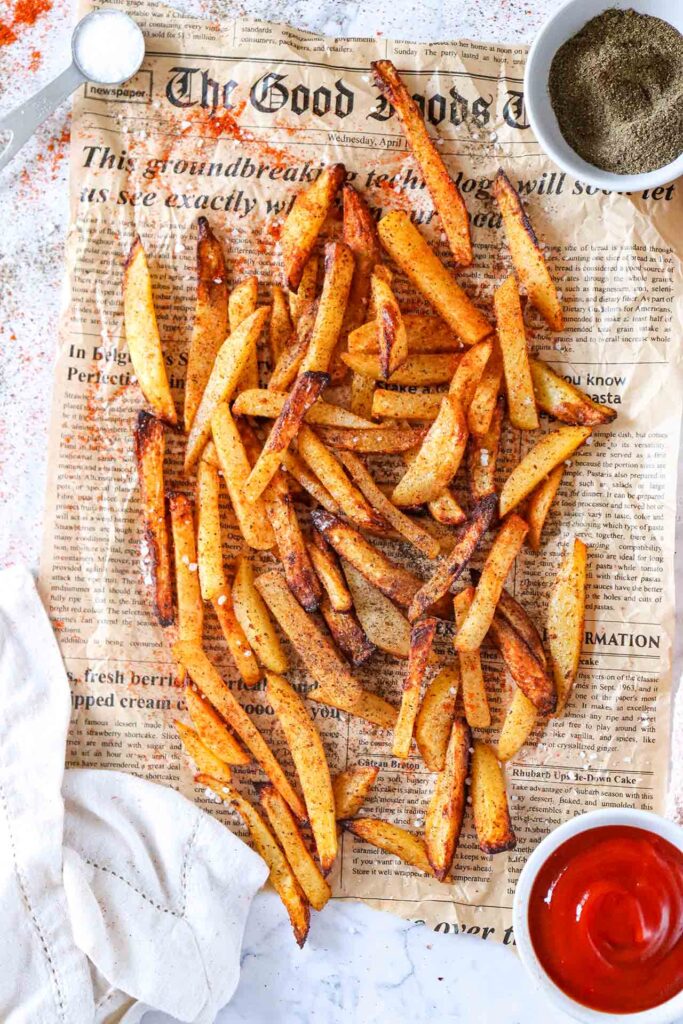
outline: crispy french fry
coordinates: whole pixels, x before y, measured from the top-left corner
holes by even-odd
[[[430,427],[417,454],[394,489],[391,500],[396,506],[410,507],[434,500],[445,490],[457,471],[465,451],[467,440],[467,427],[462,405],[456,396],[449,394],[444,397],[437,417]]]
[[[352,430],[380,429],[380,424],[356,415],[341,406],[319,400],[307,410],[304,417],[304,422]],[[232,407],[233,414],[276,419],[281,413],[288,396],[284,393],[262,389],[254,389],[240,393],[235,400]]]
[[[272,528],[267,517],[264,504],[260,497],[253,502],[249,501],[245,494],[245,485],[251,471],[250,461],[238,428],[226,402],[218,404],[212,418],[212,433],[219,463],[241,533],[248,545],[257,550],[269,550],[275,545],[275,539]]]
[[[350,403],[352,412],[357,415],[364,417],[370,417],[373,413],[373,396],[375,384],[373,379],[364,376],[353,371],[351,378],[351,388]]]
[[[382,377],[387,380],[406,361],[408,354],[408,339],[400,308],[392,289],[390,277],[385,267],[379,264],[374,269],[371,280],[371,291],[377,329],[379,364]]]
[[[165,449],[165,436],[162,421],[141,410],[138,416],[134,438],[143,523],[143,539],[141,547],[141,555],[145,570],[145,578],[150,580],[155,615],[160,625],[167,626],[173,623],[173,601],[169,542],[165,511],[163,465]]]
[[[413,354],[424,353],[439,353],[459,351],[462,347],[458,339],[440,317],[417,314],[402,314],[403,323],[406,331],[408,352]],[[348,350],[352,353],[379,353],[379,339],[378,324],[376,320],[371,320],[358,327],[348,335]]]
[[[201,645],[203,632],[203,607],[197,570],[197,560],[192,502],[183,493],[173,492],[168,495],[168,505],[170,513],[174,552],[176,587],[178,640],[193,640]]]
[[[242,322],[254,313],[257,307],[258,295],[258,279],[254,275],[242,281],[234,287],[229,297],[228,312],[230,331],[234,332]],[[237,390],[241,391],[250,388],[257,388],[259,384],[258,359],[256,345],[250,351],[248,358],[237,385]]]
[[[232,777],[229,765],[216,755],[205,745],[197,732],[181,721],[175,720],[174,725],[185,750],[194,763],[198,772],[209,773],[218,780],[229,785]]]
[[[499,760],[505,762],[511,760],[523,746],[533,730],[538,718],[538,712],[535,706],[521,690],[516,688],[511,702],[506,713],[498,740],[497,755]]]
[[[343,828],[365,842],[386,852],[430,875],[433,873],[427,856],[425,844],[420,837],[400,827],[381,819],[365,817],[342,821]]]
[[[415,624],[411,629],[410,647],[407,676],[404,682],[400,709],[394,732],[392,751],[393,756],[405,759],[409,756],[416,716],[419,708],[422,684],[430,655],[437,624],[436,618],[426,618]]]
[[[322,509],[314,509],[311,514],[311,520],[314,526],[341,557],[350,563],[387,597],[401,605],[407,607],[420,587],[420,580],[411,573],[397,565],[366,540],[357,530]]]
[[[529,532],[527,536],[527,543],[533,551],[540,551],[542,530],[559,487],[565,470],[565,463],[560,463],[537,486],[531,493],[528,500],[526,511],[526,517],[529,524]]]
[[[456,700],[460,682],[460,672],[455,664],[442,669],[428,685],[419,709],[415,723],[414,735],[418,748],[428,770],[434,772],[443,772],[446,761],[446,753],[456,708]]]
[[[611,422],[616,418],[616,410],[596,403],[586,394],[559,375],[541,360],[533,357],[529,361],[535,396],[539,408],[554,418],[571,425],[596,426]]]
[[[430,514],[435,521],[447,525],[460,526],[466,522],[467,516],[450,489],[446,488],[437,498],[427,504]]]
[[[479,650],[468,652],[458,652],[458,657],[462,687],[462,701],[467,722],[473,728],[487,728],[491,723],[491,717]],[[454,608],[456,624],[459,629],[467,615],[475,594],[474,587],[467,587],[454,597]]]
[[[253,568],[247,556],[241,554],[237,560],[232,592],[233,603],[235,615],[258,659],[266,670],[282,674],[288,670],[288,661],[266,606],[254,583]]]
[[[377,424],[371,429],[351,429],[322,425],[316,426],[315,430],[317,434],[326,445],[334,449],[370,453],[390,454],[408,451],[420,444],[426,433],[426,427],[396,427]]]
[[[482,435],[471,435],[468,450],[468,471],[471,497],[475,501],[479,501],[485,497],[496,492],[496,467],[500,443],[503,420],[503,403],[499,400],[497,404],[487,432]]]
[[[343,562],[344,573],[352,593],[355,611],[366,635],[375,647],[398,658],[408,659],[410,646],[410,624],[392,602],[366,579],[356,568],[347,562]]]
[[[449,388],[449,393],[458,399],[466,415],[484,373],[494,345],[489,339],[473,345],[462,355],[453,375]]]
[[[198,229],[196,259],[197,275],[197,285],[193,331],[189,347],[184,396],[184,421],[185,433],[189,432],[218,351],[228,333],[228,292],[226,268],[222,248],[212,231],[205,217],[199,217],[197,223]]]
[[[264,504],[275,535],[280,559],[282,563],[288,585],[299,603],[308,611],[313,611],[318,608],[322,595],[322,591],[318,578],[312,565],[290,493],[286,474],[278,470],[266,489],[264,496]]]
[[[374,266],[381,261],[381,247],[374,218],[364,198],[350,185],[345,185],[342,191],[343,201],[343,241],[352,252],[354,259],[354,273],[346,311],[344,327],[347,335],[365,322],[370,294],[370,279]]]
[[[538,428],[539,423],[530,369],[523,315],[515,276],[511,274],[494,292],[494,305],[498,337],[502,358],[507,399],[509,419],[513,426],[523,430],[534,430]]]
[[[544,669],[547,665],[547,659],[540,634],[525,608],[504,588],[498,601],[497,610],[519,635],[529,648],[538,662]],[[475,586],[478,584],[481,574],[478,570],[470,569],[470,575]]]
[[[502,615],[495,614],[491,623],[488,635],[500,652],[511,675],[518,687],[534,705],[541,715],[551,714],[557,706],[557,694],[553,681],[536,659],[527,645]]]
[[[299,318],[295,332],[291,335],[289,343],[283,350],[272,372],[266,389],[271,392],[287,392],[296,378],[308,348],[318,308],[317,300],[308,305],[302,312]]]
[[[469,218],[461,192],[451,177],[437,149],[429,135],[423,118],[414,100],[408,92],[391,60],[381,60],[372,63],[375,83],[397,112],[410,148],[426,183],[456,263],[463,267],[471,264],[473,257]]]
[[[353,606],[353,600],[335,553],[319,532],[315,531],[313,535],[313,541],[308,544],[309,555],[322,585],[328,596],[333,609],[338,612],[349,612]]]
[[[273,673],[267,673],[267,697],[276,714],[291,753],[301,786],[321,868],[325,874],[329,872],[337,855],[337,836],[334,798],[329,768],[321,738],[302,700],[285,678]]]
[[[133,368],[143,394],[157,417],[171,424],[177,423],[177,415],[168,380],[158,328],[150,275],[145,252],[140,239],[137,235],[124,265],[123,286],[123,301],[126,338]]]
[[[335,775],[332,781],[336,814],[337,819],[346,819],[354,817],[366,801],[379,773],[379,767],[354,765]]]
[[[454,642],[457,651],[468,652],[476,651],[481,645],[489,628],[508,573],[524,541],[528,528],[526,522],[516,515],[511,515],[502,525],[489,552],[470,607],[456,635]]]
[[[217,757],[222,761],[230,765],[244,765],[250,763],[251,759],[234,737],[209,701],[202,697],[199,692],[189,686],[185,688],[184,695],[190,717],[195,728],[203,744]]]
[[[174,644],[172,649],[174,656],[186,669],[191,679],[242,741],[273,784],[283,796],[299,820],[303,821],[306,817],[306,809],[302,800],[291,785],[266,741],[202,649],[195,644],[184,642]]]
[[[277,285],[273,285],[271,292],[271,314],[268,332],[268,336],[272,365],[275,366],[282,352],[287,346],[294,330],[287,300],[284,289]]]
[[[286,280],[290,291],[297,292],[302,279],[304,268],[311,254],[316,241],[334,199],[346,176],[344,164],[335,164],[324,167],[318,179],[298,194],[283,227],[281,241]]]
[[[413,386],[424,386],[445,383],[450,381],[461,357],[460,353],[449,352],[436,354],[424,353],[409,354],[401,366],[389,378],[390,384]],[[384,379],[378,355],[370,353],[361,353],[343,352],[342,359],[354,372],[375,381]]]
[[[353,610],[341,612],[334,609],[326,593],[321,602],[320,610],[331,634],[338,648],[354,667],[362,664],[370,658],[376,651],[375,645],[370,642]]]
[[[344,316],[354,270],[354,260],[351,252],[342,242],[328,242],[325,248],[325,274],[315,322],[311,334],[308,348],[301,365],[301,372],[310,371],[327,372],[342,328]]]
[[[282,463],[291,479],[299,485],[323,507],[334,514],[342,514],[342,510],[339,504],[301,458],[290,450],[283,454]]]
[[[549,599],[547,625],[547,633],[550,662],[557,691],[557,715],[563,713],[577,675],[584,636],[587,547],[581,539],[575,538],[562,560]]]
[[[202,600],[209,601],[221,591],[225,589],[226,584],[223,565],[219,503],[219,493],[220,483],[218,470],[203,458],[199,464],[197,476],[196,501],[197,515],[197,560]]]
[[[451,867],[460,834],[465,810],[466,782],[470,757],[471,732],[467,723],[461,718],[456,718],[453,723],[446,752],[444,768],[438,775],[425,818],[425,843],[428,857],[435,875],[440,881],[444,881]]]
[[[310,909],[305,896],[290,865],[272,833],[255,808],[231,786],[226,786],[208,775],[200,774],[196,779],[197,784],[210,788],[226,803],[231,805],[239,814],[247,826],[256,851],[266,863],[269,869],[269,880],[280,897],[288,913],[297,944],[302,948],[306,940],[310,924]]]
[[[538,441],[515,468],[505,482],[500,495],[500,516],[505,516],[533,491],[544,478],[559,464],[566,461],[573,452],[584,443],[592,431],[588,426],[563,426],[557,430],[547,434]]]
[[[482,500],[472,509],[470,521],[462,528],[455,544],[448,556],[441,561],[430,578],[420,589],[413,599],[408,612],[408,617],[412,622],[421,617],[427,609],[446,594],[459,578],[494,518],[497,505],[497,498],[493,495]]]
[[[266,813],[271,827],[282,848],[289,863],[306,897],[313,908],[321,911],[331,896],[331,889],[314,860],[303,838],[297,822],[286,803],[276,789],[271,786],[264,786],[260,792],[260,801]]]
[[[317,255],[313,252],[304,265],[300,284],[297,292],[287,291],[290,315],[294,326],[297,327],[302,314],[307,307],[314,302],[317,292],[317,284],[319,265],[319,260]]]
[[[372,416],[379,418],[388,418],[406,420],[431,421],[435,420],[440,409],[444,396],[443,392],[434,393],[422,392],[418,393],[402,392],[377,388],[372,395]]]
[[[308,698],[327,703],[388,729],[393,728],[397,712],[392,705],[361,687],[311,617],[302,609],[289,590],[281,572],[272,570],[256,578],[256,586],[281,628],[292,644],[308,672],[318,684],[318,689],[310,691]]]
[[[503,377],[503,367],[499,344],[495,336],[491,340],[492,350],[481,378],[476,388],[468,409],[468,426],[471,433],[475,436],[480,436],[486,433],[490,426],[500,391]]]
[[[382,218],[378,226],[381,243],[395,262],[454,332],[461,341],[468,345],[481,341],[492,333],[492,328],[484,315],[473,304],[412,222],[406,212],[394,211]]]
[[[212,600],[212,605],[228,648],[243,681],[247,687],[253,687],[261,680],[262,673],[257,660],[246,636],[235,614],[230,588],[227,584],[216,595]]]
[[[494,854],[515,848],[516,842],[510,819],[504,776],[492,747],[480,741],[475,741],[471,769],[471,791],[474,820],[479,846],[485,853]]]

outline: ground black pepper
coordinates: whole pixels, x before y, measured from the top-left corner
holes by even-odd
[[[683,36],[670,24],[658,18],[628,10],[608,9],[591,20],[559,49],[552,62],[548,84],[551,102],[561,131],[568,144],[589,163],[612,173],[634,174],[651,171],[676,159],[683,151]]]

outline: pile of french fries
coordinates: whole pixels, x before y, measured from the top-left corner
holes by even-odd
[[[167,492],[164,482],[165,433],[179,422],[165,370],[145,250],[136,238],[124,269],[124,306],[127,341],[140,388],[151,411],[140,411],[135,438],[144,527],[144,555],[156,617],[169,633],[190,716],[176,728],[202,784],[239,813],[267,864],[301,945],[308,933],[310,906],[319,911],[331,896],[327,876],[336,859],[340,828],[444,882],[449,879],[469,796],[479,847],[492,855],[515,845],[502,764],[517,754],[538,723],[565,710],[578,669],[585,615],[586,547],[578,537],[569,542],[551,591],[545,643],[529,614],[505,586],[524,543],[536,552],[567,461],[598,427],[614,417],[528,352],[520,287],[552,331],[562,330],[563,314],[556,289],[520,198],[501,169],[493,186],[514,271],[497,285],[491,311],[481,311],[457,281],[457,271],[474,260],[467,209],[392,62],[374,64],[375,82],[396,110],[451,250],[447,267],[405,212],[389,212],[377,224],[364,198],[346,182],[343,165],[329,166],[297,197],[281,231],[284,286],[272,286],[270,305],[259,305],[259,283],[251,277],[229,291],[222,249],[204,217],[198,221],[196,306],[184,394],[185,474],[196,479],[194,499],[182,489]],[[422,836],[388,821],[358,815],[377,777],[377,769],[353,766],[332,779],[323,743],[306,702],[324,703],[391,733],[394,757],[420,756],[436,778]],[[205,605],[211,604],[245,687],[262,684],[291,752],[298,783],[289,780],[268,743],[202,648]],[[498,649],[515,688],[495,746],[476,731],[490,729],[491,716],[479,651],[486,641]],[[379,651],[406,662],[400,707],[362,685],[353,673]],[[538,431],[541,412],[559,424],[538,438],[499,487],[496,470],[505,422],[520,432]],[[245,544],[230,579],[225,570],[219,503],[225,487]],[[236,789],[231,768],[254,761],[264,774],[256,805]],[[432,310],[429,314],[403,313],[396,296],[396,277],[403,273]],[[403,543],[432,564],[426,579],[386,554],[389,542]],[[374,477],[370,455],[390,456],[401,475],[389,489]],[[437,657],[433,641],[442,621],[452,622],[452,658]],[[285,678],[294,661],[310,676],[304,699]],[[458,501],[452,486],[458,472],[468,481],[469,501]],[[339,196],[343,208],[341,237],[328,227]],[[269,360],[258,362],[259,346],[268,345]]]

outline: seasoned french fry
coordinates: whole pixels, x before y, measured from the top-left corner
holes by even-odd
[[[271,292],[271,314],[268,332],[268,336],[272,365],[275,366],[282,352],[288,345],[294,330],[287,300],[284,289],[277,285],[273,285]]]
[[[538,717],[538,712],[535,706],[521,690],[516,688],[511,702],[507,710],[498,740],[497,755],[499,760],[505,762],[511,760],[523,746],[533,729]]]
[[[351,379],[351,390],[350,403],[352,412],[357,415],[364,417],[370,417],[373,413],[373,395],[375,384],[373,379],[364,376],[353,371]]]
[[[266,514],[265,506],[260,497],[253,502],[249,501],[245,494],[245,485],[251,472],[250,461],[238,428],[226,402],[222,402],[217,406],[211,421],[213,439],[219,463],[241,533],[248,545],[257,550],[269,550],[275,545],[275,538]]]
[[[320,610],[331,634],[338,648],[354,667],[362,664],[370,658],[376,651],[375,645],[371,643],[362,628],[353,610],[341,612],[334,609],[326,593],[321,601]]]
[[[451,665],[442,669],[428,685],[419,709],[415,723],[414,735],[418,748],[428,770],[434,772],[443,772],[446,761],[446,753],[456,708],[456,700],[460,682],[460,674],[457,666]]]
[[[267,697],[276,714],[291,753],[301,786],[321,868],[325,874],[329,872],[337,855],[337,836],[334,798],[329,768],[321,738],[302,700],[285,678],[273,673],[267,673]]]
[[[530,548],[535,551],[540,550],[542,530],[559,487],[565,470],[565,463],[560,463],[537,486],[531,493],[528,500],[526,511],[526,517],[529,524],[529,532],[527,536],[527,542]]]
[[[487,432],[482,435],[471,435],[468,452],[468,471],[471,497],[474,501],[478,501],[496,491],[496,468],[503,422],[503,404],[500,399],[497,404]]]
[[[541,715],[551,714],[557,706],[557,694],[553,681],[536,659],[527,645],[518,634],[500,614],[495,614],[491,623],[488,635],[500,652],[511,675],[518,687],[534,705]]]
[[[366,801],[379,773],[379,767],[354,765],[335,775],[332,781],[336,814],[337,819],[346,819],[354,817]]]
[[[458,399],[466,415],[484,373],[494,345],[489,339],[472,345],[462,356],[455,371],[449,387],[449,393]]]
[[[435,521],[447,525],[460,526],[466,522],[467,518],[466,514],[450,490],[447,487],[437,498],[427,504],[430,514]]]
[[[596,403],[586,394],[559,375],[541,360],[533,357],[529,360],[535,396],[538,407],[549,415],[565,423],[573,425],[596,426],[611,422],[616,418],[616,410]]]
[[[501,614],[519,635],[529,648],[540,665],[545,668],[547,664],[547,660],[540,633],[525,608],[504,588],[500,596],[497,607],[497,612]],[[470,575],[476,587],[481,575],[478,570],[470,569]]]
[[[494,854],[515,848],[517,842],[511,824],[504,776],[492,747],[480,741],[475,741],[471,770],[471,791],[474,820],[479,846],[485,853]]]
[[[263,736],[242,707],[202,649],[193,643],[179,642],[172,647],[174,658],[184,666],[192,680],[243,742],[273,784],[283,796],[299,820],[306,820],[306,809],[304,803],[288,781],[281,767]]]
[[[197,221],[198,230],[196,255],[197,285],[193,330],[189,347],[184,396],[184,421],[185,433],[189,432],[218,351],[228,333],[228,291],[226,270],[222,247],[209,226],[207,219],[202,216]]]
[[[282,574],[275,569],[257,576],[256,586],[284,633],[289,639],[308,672],[318,684],[318,689],[308,693],[309,699],[327,703],[388,729],[393,728],[397,712],[392,705],[361,687],[310,616],[304,611],[292,595]]]
[[[282,674],[288,670],[288,661],[266,606],[254,583],[253,568],[247,556],[241,554],[237,560],[235,576],[232,589],[232,596],[235,615],[258,659],[266,670]]]
[[[319,400],[307,410],[304,417],[304,422],[352,430],[361,430],[379,429],[381,425],[356,415],[341,406]],[[233,414],[276,419],[281,413],[288,396],[284,393],[262,389],[254,389],[240,393],[235,400],[232,407]]]
[[[515,468],[505,482],[500,495],[500,516],[505,516],[531,493],[546,476],[559,464],[567,459],[579,447],[584,443],[592,431],[590,427],[582,426],[563,426],[557,430],[547,434],[538,441]]]
[[[468,212],[459,188],[450,176],[441,156],[429,135],[423,118],[415,102],[404,85],[393,63],[389,60],[381,60],[372,63],[375,83],[397,112],[410,148],[425,181],[455,260],[462,267],[472,264],[473,255]]]
[[[375,587],[369,583],[363,575],[348,562],[343,562],[343,569],[353,597],[354,608],[363,629],[370,642],[377,648],[398,658],[408,659],[410,646],[410,624],[391,601]]]
[[[317,284],[319,265],[319,260],[317,255],[313,252],[304,265],[300,284],[297,292],[291,291],[287,292],[290,314],[293,324],[296,328],[304,311],[315,299],[317,292]]]
[[[268,392],[287,392],[296,378],[308,348],[318,308],[317,300],[308,305],[302,312],[297,323],[296,332],[292,334],[288,345],[282,352],[272,372],[267,388]]]
[[[327,372],[341,331],[354,269],[354,260],[351,252],[342,242],[329,242],[325,247],[325,274],[317,313],[306,354],[301,365],[301,372],[310,371]]]
[[[421,689],[438,621],[434,618],[426,618],[415,624],[411,629],[410,647],[407,676],[404,682],[400,709],[394,732],[392,751],[393,756],[404,759],[409,756],[415,722],[420,703]]]
[[[163,465],[165,449],[165,436],[162,421],[141,410],[138,416],[134,438],[137,467],[140,490],[143,525],[143,541],[141,551],[146,577],[150,578],[155,615],[160,625],[167,626],[173,623],[173,600],[169,543],[165,510]]]
[[[177,423],[177,415],[169,384],[159,335],[149,270],[146,255],[139,236],[136,236],[125,263],[123,279],[123,303],[126,338],[133,368],[143,394],[157,417],[171,424]]]
[[[229,785],[232,777],[229,765],[213,753],[203,742],[197,732],[182,722],[175,719],[174,725],[185,750],[194,763],[198,772],[209,773],[218,780]]]
[[[547,633],[550,662],[557,691],[557,715],[563,713],[577,674],[584,637],[585,596],[587,549],[583,541],[576,537],[562,560],[549,599],[547,625]]]
[[[281,241],[286,280],[290,291],[297,293],[303,274],[305,265],[311,255],[315,243],[334,199],[346,176],[344,164],[335,164],[324,167],[318,179],[298,194],[283,227]]]
[[[313,541],[308,544],[309,555],[320,581],[328,596],[333,609],[338,612],[349,612],[353,606],[353,601],[336,555],[319,532],[315,531],[313,537]]]
[[[331,896],[331,890],[307,847],[297,823],[288,806],[276,789],[271,786],[264,786],[260,792],[260,801],[266,812],[271,827],[280,844],[291,867],[306,897],[313,908],[321,911]]]
[[[444,881],[451,867],[460,834],[465,810],[466,782],[470,757],[471,732],[467,723],[461,718],[456,718],[453,723],[446,752],[444,769],[438,775],[425,818],[425,841],[428,857],[435,875],[440,881]]]
[[[220,480],[218,469],[203,458],[199,464],[197,476],[196,498],[197,520],[197,559],[201,596],[204,601],[209,601],[226,587],[223,563],[219,503]]]
[[[389,383],[410,386],[424,386],[445,383],[450,381],[461,357],[460,353],[449,352],[436,354],[424,353],[409,354],[401,366],[389,377]],[[384,379],[379,359],[377,354],[344,352],[340,358],[356,373],[375,381]]]
[[[302,948],[306,940],[310,924],[310,909],[305,896],[290,865],[272,833],[252,804],[243,797],[231,786],[226,786],[208,775],[200,774],[195,781],[200,785],[210,788],[225,802],[235,808],[246,824],[257,852],[266,863],[269,869],[269,880],[280,897],[288,913],[297,944]]]
[[[185,688],[184,695],[190,717],[197,733],[205,746],[217,757],[222,761],[230,765],[244,765],[250,763],[251,759],[234,737],[209,701],[202,697],[199,692],[189,686]]]
[[[468,426],[471,433],[475,436],[480,436],[488,432],[500,391],[503,377],[503,366],[499,343],[494,336],[491,340],[492,350],[482,376],[473,395],[468,411]]]
[[[258,280],[254,275],[242,281],[234,287],[229,297],[228,312],[230,331],[234,332],[242,322],[254,313],[257,307],[258,295]],[[259,384],[258,359],[256,345],[250,352],[236,389],[240,391],[250,388],[257,388]]]
[[[228,648],[245,685],[249,687],[255,686],[261,679],[262,673],[257,660],[241,625],[235,615],[230,588],[226,584],[212,600],[212,605]]]
[[[461,340],[468,345],[481,341],[492,333],[492,328],[486,318],[473,304],[412,222],[408,214],[400,211],[393,211],[381,219],[378,228],[381,242],[394,261]]]
[[[379,364],[382,377],[387,380],[405,361],[408,355],[408,338],[400,309],[391,285],[391,281],[386,268],[379,264],[374,269],[371,280],[371,291],[377,329]]]
[[[433,873],[427,856],[425,844],[420,837],[400,827],[381,819],[361,817],[342,821],[343,827],[365,842],[386,852],[430,875]]]
[[[290,477],[319,503],[323,507],[334,514],[343,514],[340,505],[332,496],[326,488],[298,455],[288,450],[283,455],[282,463]]]
[[[394,391],[377,388],[372,395],[372,416],[404,420],[432,421],[436,419],[444,397],[444,393],[425,392],[415,393]]]
[[[523,430],[533,430],[538,428],[539,423],[530,369],[523,315],[515,275],[510,275],[494,292],[494,306],[499,344],[502,357],[509,418],[513,426]]]
[[[491,723],[491,717],[479,650],[468,652],[458,651],[458,657],[462,687],[462,700],[467,722],[473,728],[487,728]],[[454,608],[456,624],[459,629],[466,617],[474,597],[474,587],[467,587],[454,597]]]
[[[391,454],[408,451],[420,444],[426,433],[426,427],[396,427],[377,424],[371,429],[351,429],[322,425],[316,426],[316,433],[327,446],[335,449],[369,453]]]
[[[454,642],[457,651],[468,652],[476,651],[481,645],[489,628],[508,573],[524,541],[528,528],[526,522],[516,515],[511,515],[502,525],[486,559],[469,611],[458,629]]]
[[[396,506],[410,507],[434,500],[445,490],[457,471],[465,451],[467,440],[467,430],[465,417],[461,403],[455,395],[448,394],[444,397],[437,417],[430,427],[417,454],[394,489],[391,500]]]
[[[308,611],[313,611],[318,608],[322,595],[322,591],[318,578],[312,565],[289,490],[286,474],[278,470],[266,489],[264,496],[265,508],[276,538],[279,556],[283,566],[287,583],[299,603]]]
[[[439,353],[459,351],[462,347],[458,339],[440,317],[417,314],[401,314],[407,337],[408,353]],[[371,320],[358,327],[348,335],[348,351],[354,353],[379,353],[379,336],[377,320]]]
[[[170,513],[174,552],[176,587],[178,639],[195,641],[201,645],[203,632],[203,606],[198,578],[193,509],[191,501],[183,493],[173,492],[168,495],[168,505]]]
[[[354,259],[354,270],[352,283],[348,299],[344,325],[346,335],[365,322],[370,294],[370,279],[374,266],[381,261],[381,247],[374,218],[364,198],[350,185],[345,185],[342,191],[343,201],[343,241],[352,252]]]

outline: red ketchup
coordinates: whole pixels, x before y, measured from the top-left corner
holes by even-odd
[[[647,830],[626,826],[607,826],[589,830],[572,837],[552,853],[539,870],[530,893],[528,916],[531,941],[537,957],[547,974],[568,997],[595,1010],[614,1013],[630,1013],[646,1010],[669,1000],[683,988],[683,854],[669,842]]]

